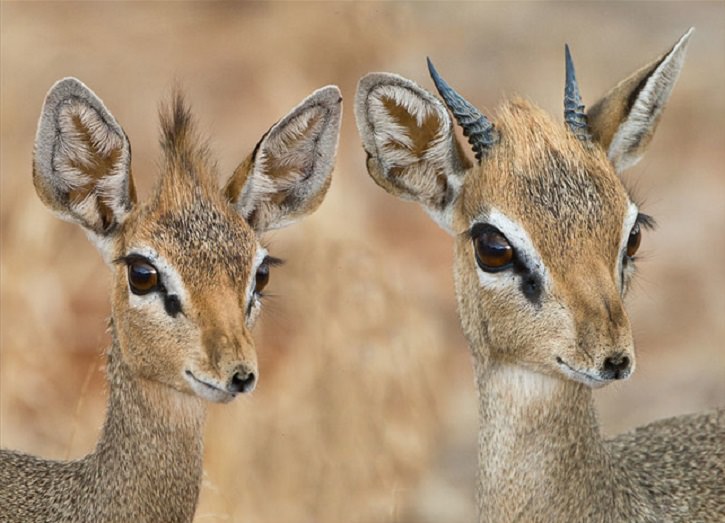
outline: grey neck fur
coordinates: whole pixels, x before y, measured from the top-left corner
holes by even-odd
[[[109,404],[101,436],[94,452],[79,460],[67,462],[46,461],[35,457],[10,451],[0,451],[0,521],[8,521],[10,516],[25,521],[147,521],[192,522],[198,497],[202,470],[202,439],[206,408],[201,400],[134,376],[122,360],[121,350],[114,337],[114,342],[108,356]]]
[[[590,389],[580,384],[542,375],[519,367],[483,362],[481,356],[474,356],[480,408],[478,504],[481,522],[528,521],[625,521],[635,516],[637,521],[655,521],[637,509],[641,496],[636,487],[613,461],[600,435]]]

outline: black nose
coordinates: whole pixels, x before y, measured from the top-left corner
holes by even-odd
[[[233,375],[227,387],[227,391],[234,393],[244,393],[251,392],[254,388],[256,384],[256,376],[254,372],[249,371],[245,368],[239,368]]]
[[[630,358],[621,352],[608,357],[604,360],[601,374],[604,379],[622,379],[627,376],[630,365]]]

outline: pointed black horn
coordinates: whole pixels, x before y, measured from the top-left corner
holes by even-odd
[[[438,73],[428,57],[427,62],[430,75],[440,95],[462,129],[473,149],[479,163],[488,149],[498,141],[498,134],[492,123],[473,106],[447,84]]]
[[[587,118],[585,111],[585,106],[581,103],[581,99],[577,82],[573,63],[568,45],[565,44],[566,80],[565,84],[564,107],[564,115],[566,124],[579,140],[585,141],[590,141],[591,139],[588,129]]]

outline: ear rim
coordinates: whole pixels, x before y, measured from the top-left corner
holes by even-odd
[[[627,112],[622,118],[611,136],[601,136],[597,139],[605,149],[606,153],[616,172],[620,173],[635,165],[642,157],[652,138],[684,65],[689,41],[694,31],[694,27],[690,27],[677,41],[671,49],[653,61],[628,76],[611,89],[594,104],[587,113],[591,125],[596,126],[600,121],[600,116],[605,109],[609,98],[626,88],[628,83],[633,83],[641,76],[627,97],[629,98],[636,94],[633,101],[621,110]]]
[[[455,202],[460,194],[463,177],[472,164],[465,154],[455,134],[455,124],[444,104],[436,96],[413,81],[394,73],[382,72],[372,72],[366,74],[359,80],[356,92],[354,109],[356,123],[363,147],[367,155],[367,172],[374,182],[389,194],[405,201],[413,201],[419,204],[440,227],[452,234],[454,233],[452,210]],[[445,206],[441,209],[433,208],[416,195],[405,191],[386,175],[378,146],[374,138],[374,126],[369,114],[369,101],[371,94],[377,87],[391,86],[408,90],[435,109],[443,123],[442,136],[446,136],[450,146],[445,155],[445,161],[448,165],[446,176],[448,187]],[[373,161],[377,166],[370,166]]]
[[[40,199],[54,214],[65,221],[78,224],[86,231],[99,239],[112,234],[117,226],[123,222],[137,200],[131,172],[131,145],[123,129],[98,96],[80,80],[74,77],[64,77],[53,84],[46,94],[38,122],[33,151],[33,184]],[[53,181],[58,176],[53,161],[57,146],[56,138],[61,133],[57,123],[59,110],[64,103],[74,98],[79,99],[96,111],[103,121],[121,139],[122,145],[120,164],[122,170],[126,175],[123,184],[128,196],[127,206],[122,209],[112,209],[118,213],[116,217],[116,227],[105,231],[98,231],[79,216],[70,211],[68,207],[61,204],[67,197]],[[43,144],[51,144],[51,147],[44,147]]]
[[[338,85],[330,84],[315,90],[268,129],[257,143],[252,152],[237,168],[225,185],[224,192],[236,210],[249,224],[255,232],[259,234],[288,226],[319,208],[330,186],[339,148],[343,97]],[[296,208],[277,216],[277,221],[259,221],[255,211],[261,202],[244,191],[251,189],[250,182],[269,177],[262,169],[261,157],[267,144],[275,135],[275,131],[283,129],[302,114],[315,106],[321,106],[326,115],[322,130],[314,141],[318,143],[327,137],[328,143],[326,149],[331,150],[330,155],[318,154],[319,148],[315,148],[316,155],[314,172],[317,184],[305,201],[310,205]]]

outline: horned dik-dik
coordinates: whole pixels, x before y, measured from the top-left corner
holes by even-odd
[[[660,421],[607,441],[600,435],[592,401],[592,389],[631,376],[635,366],[633,339],[623,300],[635,271],[642,231],[653,224],[626,191],[617,174],[637,162],[650,140],[681,69],[691,30],[667,53],[618,84],[586,112],[581,103],[571,57],[567,48],[563,126],[526,100],[506,101],[491,121],[447,84],[429,61],[430,74],[445,104],[413,82],[393,74],[373,73],[361,78],[354,107],[371,177],[390,194],[417,202],[455,238],[454,279],[460,320],[474,357],[480,412],[478,506],[481,522],[525,522],[725,521],[725,410]],[[447,108],[461,127],[476,156],[470,162],[456,138]]]
[[[267,230],[282,227],[317,209],[329,187],[338,140],[342,100],[337,86],[320,88],[266,132],[253,151],[234,172],[223,188],[218,185],[215,164],[195,131],[190,113],[178,91],[161,113],[161,143],[164,155],[154,195],[144,203],[137,202],[131,170],[131,149],[124,131],[96,95],[77,79],[69,78],[56,82],[47,95],[40,118],[34,150],[33,180],[40,199],[61,218],[79,224],[101,253],[113,273],[110,331],[112,338],[107,365],[109,398],[105,422],[94,453],[75,461],[51,461],[9,450],[0,451],[0,521],[149,522],[187,522],[193,519],[202,473],[202,436],[207,402],[227,402],[254,389],[259,375],[251,330],[258,316],[270,268],[277,262],[260,243],[259,236]]]

